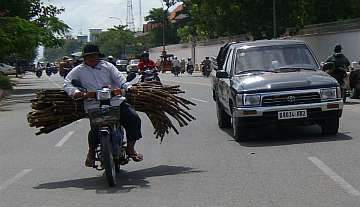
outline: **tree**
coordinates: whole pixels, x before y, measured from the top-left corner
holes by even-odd
[[[68,26],[56,17],[59,14],[65,10],[63,9],[59,9],[52,5],[46,6],[39,0],[14,0],[10,1],[0,0],[0,45],[8,45],[0,48],[0,59],[5,59],[9,57],[13,57],[17,59],[24,59],[31,61],[35,59],[36,49],[39,45],[52,46],[59,46],[64,43],[62,38],[69,30]]]
[[[126,26],[124,26],[120,25],[99,34],[98,35],[95,44],[99,46],[100,50],[106,55],[111,55],[118,58],[127,58],[128,55],[135,56],[136,50],[140,46],[136,40],[135,41],[134,33],[126,28]]]

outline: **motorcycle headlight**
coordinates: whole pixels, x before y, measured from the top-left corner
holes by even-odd
[[[328,100],[337,99],[338,97],[338,93],[341,97],[341,93],[337,92],[337,88],[325,88],[327,89],[322,89],[320,90],[321,100]]]
[[[243,106],[243,94],[237,94],[236,97],[236,104],[239,108],[239,106]]]
[[[261,101],[261,96],[259,95],[253,94],[255,95],[244,95],[244,105],[247,106],[259,106]]]

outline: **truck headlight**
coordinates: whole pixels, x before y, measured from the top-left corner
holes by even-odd
[[[243,106],[244,105],[243,102],[243,94],[236,94],[236,104],[239,108],[239,106]]]
[[[327,89],[322,89],[320,90],[321,100],[328,100],[337,99],[338,95],[337,88],[325,88]]]
[[[261,96],[259,95],[258,95],[254,94],[256,95],[244,95],[244,105],[247,106],[256,106],[260,105],[261,100]]]

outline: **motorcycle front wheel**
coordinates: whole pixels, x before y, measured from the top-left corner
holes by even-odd
[[[106,178],[110,187],[114,187],[116,184],[116,172],[114,160],[112,153],[112,148],[111,137],[109,133],[107,134],[103,133],[100,138],[101,142],[101,150],[103,158],[103,167],[105,170],[105,172]]]

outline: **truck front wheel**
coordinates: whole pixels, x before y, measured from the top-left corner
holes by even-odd
[[[218,126],[221,128],[227,128],[231,127],[231,118],[225,111],[223,107],[219,101],[216,101],[216,106],[218,122]]]
[[[246,141],[248,138],[248,132],[244,125],[240,122],[240,118],[236,117],[232,117],[233,135],[234,139],[237,141]]]
[[[334,135],[338,133],[339,125],[339,118],[335,118],[331,119],[323,120],[320,124],[322,130],[322,134],[327,135]]]

